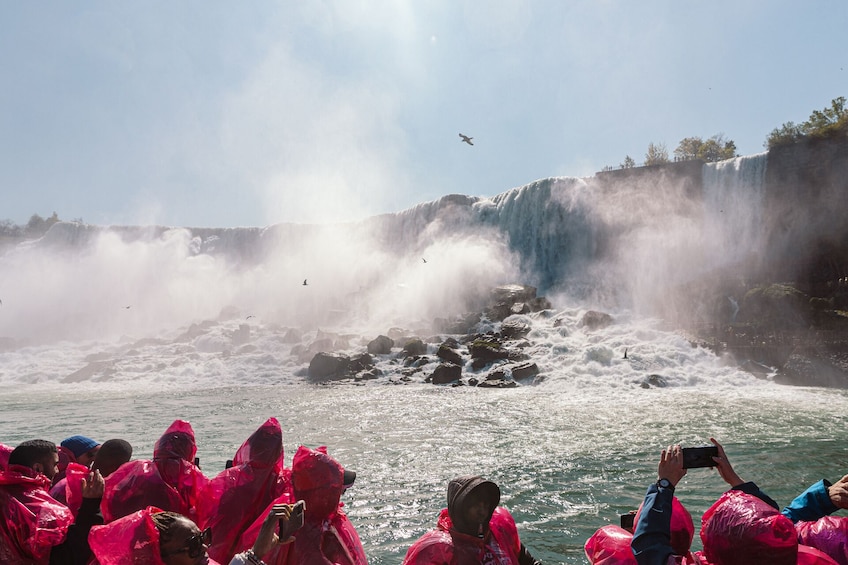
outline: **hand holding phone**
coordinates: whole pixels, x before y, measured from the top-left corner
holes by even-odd
[[[682,465],[684,469],[696,468],[715,467],[716,464],[713,458],[719,455],[717,446],[714,445],[710,446],[706,446],[686,448],[682,448]]]
[[[291,506],[288,518],[283,518],[279,520],[279,541],[284,544],[294,533],[304,525],[305,500],[300,500]]]

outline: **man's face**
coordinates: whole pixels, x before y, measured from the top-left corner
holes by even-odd
[[[485,501],[481,499],[482,500],[472,500],[467,503],[465,510],[465,518],[467,522],[478,525],[481,529],[476,533],[481,534],[486,529],[479,525],[485,524],[488,520],[490,512],[489,507]]]
[[[76,458],[77,463],[89,467],[93,461],[100,446],[98,446],[82,454]]]
[[[52,480],[58,472],[59,457],[57,452],[53,452],[50,456],[45,458],[42,462],[37,463],[33,466],[33,470],[43,474],[48,478]]]
[[[206,551],[209,545],[211,536],[209,531],[202,532],[193,522],[187,519],[183,519],[176,522],[171,528],[171,539],[161,544],[161,555],[166,565],[205,565],[210,562]]]

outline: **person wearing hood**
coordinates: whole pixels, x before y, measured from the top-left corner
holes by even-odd
[[[495,565],[541,565],[520,541],[515,521],[507,509],[499,505],[501,491],[495,483],[476,475],[459,476],[449,482],[447,496],[447,507],[440,512],[437,528],[426,533],[410,547],[403,561],[403,565],[474,565],[478,564]]]
[[[198,497],[197,512],[198,518],[197,523],[201,530],[211,526],[214,535],[208,553],[212,559],[222,563],[228,562],[237,551],[241,536],[257,519],[264,518],[263,512],[272,502],[285,503],[293,502],[292,498],[276,500],[290,490],[289,470],[284,469],[282,432],[278,419],[271,417],[244,442],[236,453],[231,467],[224,470],[210,480]]]
[[[274,503],[290,500],[304,502],[303,525],[293,533],[293,544],[274,546],[269,553],[256,553],[267,565],[285,565],[293,563],[303,565],[367,565],[368,561],[358,533],[344,511],[341,496],[355,481],[356,473],[345,468],[328,453],[325,445],[314,449],[301,445],[293,456],[291,472],[291,492],[282,494]],[[242,537],[238,547],[248,547],[257,539],[257,529],[254,523]]]
[[[104,519],[107,523],[150,506],[154,506],[163,510],[171,510],[195,519],[198,496],[209,480],[193,462],[197,451],[194,432],[189,422],[176,419],[154,445],[153,460],[136,460],[125,463],[108,477],[101,507]]]
[[[81,508],[76,517],[68,507],[52,498],[47,491],[58,469],[58,448],[50,441],[37,439],[23,442],[10,453],[7,468],[0,470],[0,563],[28,565],[74,565],[87,563],[90,553],[87,538],[91,527],[99,522],[98,508],[103,491],[104,480],[98,471],[89,471],[81,486]]]

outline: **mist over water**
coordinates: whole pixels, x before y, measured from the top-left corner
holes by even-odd
[[[203,471],[214,476],[248,435],[270,415],[282,422],[287,464],[299,444],[329,446],[329,452],[358,473],[356,486],[343,497],[372,564],[399,563],[411,542],[434,525],[450,477],[475,472],[499,482],[524,542],[546,563],[583,563],[582,543],[598,528],[638,505],[655,472],[659,450],[670,443],[703,444],[712,436],[722,441],[742,477],[756,481],[782,505],[817,478],[838,479],[846,470],[846,449],[836,438],[848,406],[845,391],[783,387],[741,371],[731,363],[671,332],[662,318],[697,315],[678,290],[711,281],[718,270],[742,275],[761,245],[761,209],[765,154],[704,166],[704,195],[694,195],[670,182],[605,190],[595,179],[547,178],[490,198],[453,195],[405,211],[347,224],[208,230],[54,225],[43,239],[1,251],[0,262],[0,442],[12,444],[39,436],[56,441],[80,432],[100,440],[121,436],[131,441],[139,458],[151,457],[153,443],[176,417],[190,420],[197,434]],[[511,317],[531,327],[525,351],[540,368],[540,378],[514,389],[433,386],[422,381],[437,363],[434,353],[445,334],[438,322],[482,307],[492,286],[515,282],[535,285],[553,304],[549,311]],[[428,337],[428,363],[405,384],[397,351],[375,359],[382,376],[368,381],[315,385],[305,377],[305,368],[318,349],[358,354],[373,337],[393,331],[396,335]],[[697,518],[720,493],[724,483],[705,469],[689,473],[678,495]],[[580,323],[589,308],[610,313],[615,323],[593,331]],[[668,386],[643,388],[653,374]],[[496,329],[499,324],[483,319],[476,330]]]

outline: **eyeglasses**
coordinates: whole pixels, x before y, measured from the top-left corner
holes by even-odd
[[[186,545],[182,548],[172,551],[166,553],[162,553],[162,557],[187,552],[190,558],[196,558],[202,555],[211,543],[211,538],[212,532],[210,526],[202,531],[190,537],[186,541]]]

